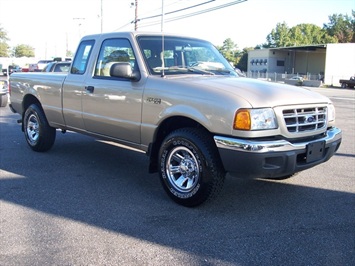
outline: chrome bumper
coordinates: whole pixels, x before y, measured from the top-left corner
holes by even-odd
[[[292,143],[286,140],[268,141],[257,141],[218,136],[213,137],[219,152],[225,171],[233,175],[256,178],[275,177],[283,177],[312,167],[327,161],[335,154],[341,143],[342,137],[342,133],[340,129],[336,128],[330,128],[322,138],[306,142]]]
[[[339,128],[333,127],[327,131],[324,137],[313,141],[297,143],[292,143],[288,141],[284,140],[272,141],[256,141],[241,139],[218,136],[214,136],[214,140],[218,148],[229,149],[237,151],[250,152],[256,153],[273,152],[284,152],[291,151],[307,149],[306,148],[307,145],[315,142],[324,141],[326,145],[342,138],[342,132]]]

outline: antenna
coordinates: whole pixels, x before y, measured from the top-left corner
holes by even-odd
[[[164,31],[163,33],[164,27],[164,0],[162,0],[162,8],[161,25],[162,41],[162,51],[160,57],[161,57],[162,65],[162,70],[161,77],[164,77],[165,75],[165,63],[164,56],[165,52],[164,43]]]
[[[163,32],[164,28],[164,0],[162,0],[162,6],[161,10],[162,8],[161,23],[161,32]]]

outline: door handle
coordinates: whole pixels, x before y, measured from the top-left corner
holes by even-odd
[[[90,93],[93,93],[94,89],[94,86],[86,86],[85,89],[87,91]]]

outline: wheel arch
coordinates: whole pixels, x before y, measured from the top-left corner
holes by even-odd
[[[22,103],[22,120],[24,117],[24,115],[27,109],[30,105],[34,104],[39,105],[37,106],[43,110],[42,106],[39,100],[34,95],[30,94],[29,94],[25,96]],[[24,131],[24,125],[22,122],[22,131]]]
[[[157,129],[156,129],[154,137],[154,141],[149,145],[148,154],[150,159],[149,170],[150,173],[154,173],[158,171],[158,156],[160,147],[165,137],[170,133],[178,129],[187,127],[192,128],[200,128],[208,132],[209,132],[203,125],[196,121],[188,117],[182,116],[173,116],[167,118],[163,121],[161,123]]]
[[[23,111],[24,114],[26,110],[31,104],[36,104],[42,108],[43,109],[41,104],[39,100],[34,95],[30,94],[29,94],[25,96],[22,103]]]

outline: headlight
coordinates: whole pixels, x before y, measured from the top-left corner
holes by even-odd
[[[236,112],[234,120],[234,129],[239,130],[258,130],[273,129],[277,128],[277,124],[275,115],[274,111],[270,108],[264,108],[262,109],[240,109]]]
[[[336,121],[335,120],[335,108],[333,104],[328,104],[328,113],[327,111],[328,115],[328,122]]]

